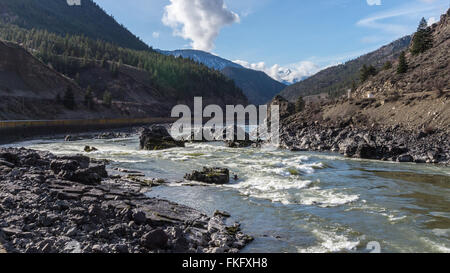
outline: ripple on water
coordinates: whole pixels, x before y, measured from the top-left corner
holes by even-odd
[[[351,251],[355,250],[358,245],[360,244],[360,240],[352,240],[345,236],[332,231],[328,231],[315,229],[312,232],[316,238],[320,242],[316,245],[311,247],[306,248],[298,248],[298,252],[303,253],[327,253],[334,252]]]

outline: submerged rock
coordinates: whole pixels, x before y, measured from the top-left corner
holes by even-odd
[[[225,184],[229,183],[230,177],[229,170],[225,168],[210,168],[204,167],[202,171],[195,171],[191,174],[186,174],[184,178],[187,180],[194,181],[202,182],[212,184]]]
[[[155,125],[149,128],[145,128],[141,133],[140,138],[140,148],[146,150],[160,150],[178,147],[184,147],[184,142],[175,140],[169,133],[166,127],[159,125]]]
[[[85,146],[84,149],[84,151],[88,153],[96,151],[98,151],[98,149],[94,147],[89,146]]]

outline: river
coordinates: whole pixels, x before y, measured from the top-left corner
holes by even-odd
[[[100,151],[89,153],[90,157],[111,160],[110,169],[117,167],[141,171],[149,177],[165,178],[170,183],[150,190],[148,196],[166,199],[190,206],[211,215],[216,209],[224,210],[232,214],[230,221],[239,221],[244,232],[255,237],[255,241],[245,248],[243,252],[369,252],[368,245],[380,246],[380,252],[450,252],[450,168],[431,165],[403,164],[344,158],[337,154],[317,153],[253,148],[237,149],[226,148],[222,143],[187,144],[185,148],[178,148],[161,151],[142,151],[138,149],[138,135],[129,138],[106,140],[85,140],[65,142],[61,139],[43,139],[8,145],[49,151],[58,155],[83,153],[84,145],[95,146]],[[238,180],[223,186],[212,186],[182,182],[184,174],[205,166],[229,168],[233,174],[237,174]]]

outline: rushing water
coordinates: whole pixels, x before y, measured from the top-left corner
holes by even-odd
[[[153,188],[149,196],[163,198],[196,208],[210,215],[217,209],[228,211],[233,215],[232,220],[240,222],[244,232],[255,237],[255,241],[246,248],[244,252],[367,252],[367,245],[372,242],[379,243],[382,252],[450,252],[450,168],[428,165],[402,164],[350,159],[334,154],[329,154],[263,149],[226,149],[221,143],[187,144],[186,148],[178,148],[161,151],[142,151],[138,149],[138,136],[132,138],[109,140],[84,140],[73,142],[64,142],[60,140],[43,140],[20,143],[15,145],[41,150],[47,150],[57,154],[71,154],[82,153],[85,145],[95,146],[100,151],[88,154],[92,157],[111,160],[111,168],[118,167],[142,171],[149,177],[160,177],[172,182],[164,186]],[[181,182],[184,174],[204,166],[229,168],[240,179],[224,186],[211,186]]]

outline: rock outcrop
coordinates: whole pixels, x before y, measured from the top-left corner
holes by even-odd
[[[443,132],[426,132],[422,131],[414,133],[402,130],[399,126],[387,128],[360,128],[345,124],[335,127],[311,123],[295,124],[293,123],[282,128],[280,138],[283,147],[296,151],[310,150],[315,151],[329,151],[338,152],[348,157],[404,162],[429,163],[450,163],[450,134]]]
[[[282,120],[294,114],[295,112],[295,104],[289,101],[283,97],[279,95],[278,95],[269,103],[268,108],[267,119],[270,124],[271,118],[271,108],[274,104],[279,106],[279,110],[280,120]]]
[[[151,127],[143,129],[140,136],[140,148],[147,150],[160,150],[178,147],[184,147],[184,142],[175,140],[169,133],[166,127],[161,125],[155,125]]]

